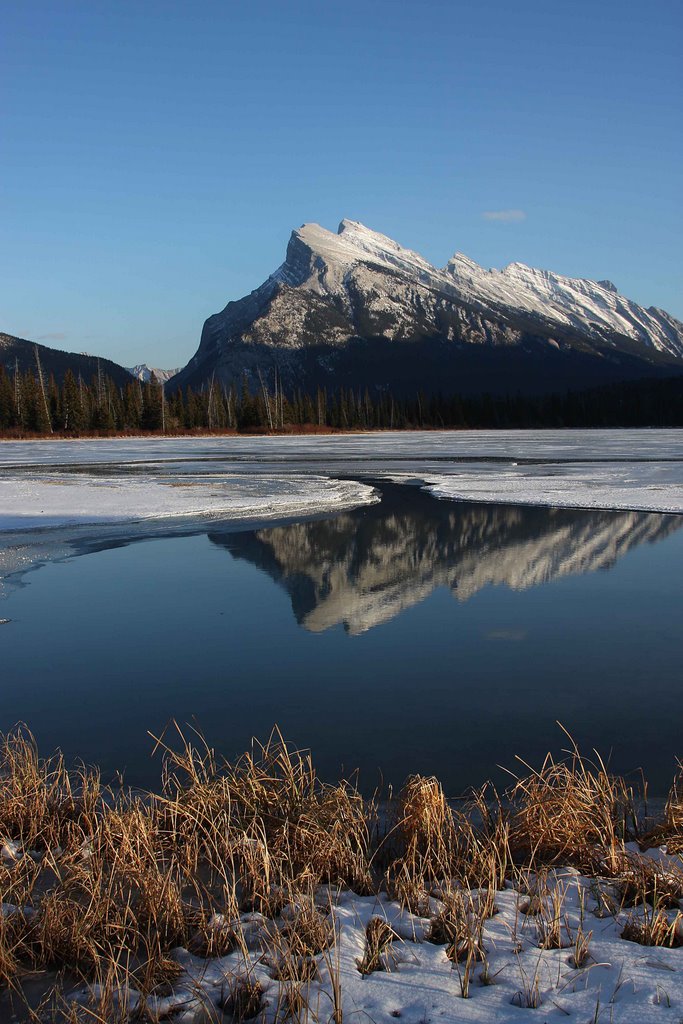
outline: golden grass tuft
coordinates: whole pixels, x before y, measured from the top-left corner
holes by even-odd
[[[393,948],[394,941],[399,937],[384,919],[378,916],[372,916],[366,927],[365,947],[362,959],[357,960],[357,969],[361,974],[366,975],[379,971],[390,971],[397,963]]]
[[[235,979],[229,986],[221,1007],[225,1012],[230,1014],[237,1024],[254,1019],[260,1014],[263,1004],[263,992],[260,983],[251,977],[247,975]]]
[[[455,889],[444,895],[442,910],[433,917],[427,936],[428,940],[437,945],[446,945],[446,955],[453,963],[484,961],[486,952],[483,945],[483,929],[485,920],[489,914],[486,900],[481,900],[477,894],[470,890]]]
[[[633,791],[624,780],[609,773],[597,754],[595,763],[582,757],[573,742],[567,760],[557,761],[548,754],[541,768],[518,780],[511,793],[516,810],[512,823],[510,841],[514,857],[550,864],[562,862],[575,865],[586,872],[618,873],[623,859],[623,843],[628,834],[628,823],[635,820]]]
[[[683,856],[683,762],[679,761],[677,773],[674,779],[666,804],[663,821],[657,824],[643,839],[643,843],[648,846],[659,846],[665,844],[669,854],[677,854]]]
[[[659,946],[671,948],[683,946],[683,914],[678,913],[672,920],[663,908],[650,908],[645,904],[641,915],[632,914],[627,921],[621,933],[621,938],[646,946]]]
[[[15,840],[27,849],[43,851],[69,846],[91,833],[97,819],[102,813],[102,794],[99,773],[82,765],[70,772],[66,768],[63,757],[59,755],[45,761],[40,759],[34,738],[24,726],[2,737],[0,744],[0,845],[9,840]]]

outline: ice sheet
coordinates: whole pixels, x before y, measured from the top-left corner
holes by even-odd
[[[683,462],[625,462],[610,463],[577,463],[548,465],[512,464],[493,467],[489,464],[477,464],[445,473],[421,476],[422,484],[437,497],[468,501],[550,506],[683,513]],[[400,482],[414,478],[414,474],[392,474],[393,481]]]
[[[527,460],[557,462],[618,460],[641,461],[683,460],[683,430],[644,429],[616,430],[513,430],[380,432],[339,435],[297,435],[284,437],[250,436],[76,440],[0,442],[0,466],[67,465],[150,462],[197,459],[255,462],[274,461],[299,464],[310,461],[379,463],[391,461]]]
[[[423,482],[438,496],[481,501],[676,512],[683,513],[683,430],[607,430],[599,431],[478,431],[400,432],[324,436],[115,439],[111,440],[0,442],[0,529],[147,517],[224,512],[228,516],[286,513],[344,507],[370,500],[368,492],[357,484],[331,482],[331,477],[385,477],[404,482]]]

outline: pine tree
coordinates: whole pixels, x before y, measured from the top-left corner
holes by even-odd
[[[17,421],[13,387],[9,377],[6,372],[4,366],[0,363],[0,428],[7,429],[17,425]]]

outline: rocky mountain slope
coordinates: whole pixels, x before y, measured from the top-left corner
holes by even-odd
[[[0,362],[11,375],[17,367],[21,373],[37,371],[36,350],[42,371],[46,379],[53,373],[56,380],[61,383],[67,370],[71,369],[75,377],[81,376],[88,383],[100,373],[105,377],[111,378],[117,385],[123,386],[132,379],[127,369],[110,360],[84,354],[66,352],[6,334],[0,332]]]
[[[514,263],[502,270],[485,270],[459,252],[440,270],[418,254],[356,222],[343,220],[336,234],[312,223],[292,232],[284,263],[258,289],[206,320],[197,352],[173,383],[201,387],[213,379],[225,384],[240,382],[245,374],[253,389],[264,381],[272,389],[276,373],[287,387],[350,386],[415,394],[416,390],[471,393],[477,391],[538,393],[683,370],[683,325],[661,309],[643,308],[620,295],[612,282],[577,280]]]

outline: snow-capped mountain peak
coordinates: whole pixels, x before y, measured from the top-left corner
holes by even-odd
[[[127,367],[129,373],[134,377],[142,382],[146,382],[150,380],[153,374],[158,383],[165,383],[178,372],[180,368],[176,368],[168,370],[150,367],[146,364],[138,364],[133,367]]]
[[[401,275],[414,284],[455,297],[483,311],[529,316],[546,324],[579,331],[589,338],[602,338],[615,333],[674,356],[683,355],[683,334],[677,322],[653,309],[646,310],[620,295],[612,282],[570,278],[547,270],[530,267],[521,262],[512,262],[502,269],[485,269],[463,253],[456,252],[443,269],[436,268],[421,255],[356,221],[343,219],[336,234],[314,223],[308,223],[292,233],[286,261],[273,278],[296,287],[304,287],[319,294],[336,295],[343,301],[349,271],[364,266],[371,271],[382,270]]]
[[[307,223],[292,233],[285,262],[275,275],[288,283],[304,284],[307,279],[300,280],[302,268],[301,249],[308,254],[307,268],[320,278],[320,271],[327,272],[332,287],[340,282],[345,272],[360,264],[367,264],[394,272],[400,272],[412,277],[439,279],[438,283],[445,284],[442,273],[416,252],[402,246],[387,236],[371,230],[360,223],[346,219],[341,221],[337,233],[332,232],[315,223]],[[315,290],[319,290],[312,281],[308,283]]]
[[[683,324],[661,310],[643,308],[619,294],[611,282],[573,278],[514,262],[502,269],[485,269],[459,251],[440,269],[423,256],[357,221],[343,219],[335,233],[316,223],[305,223],[291,233],[284,262],[261,286],[207,319],[197,353],[178,377],[176,385],[200,387],[217,376],[224,384],[247,380],[260,387],[266,369],[291,387],[369,387],[413,394],[417,390],[500,390],[558,391],[651,374],[677,372],[683,358]]]

